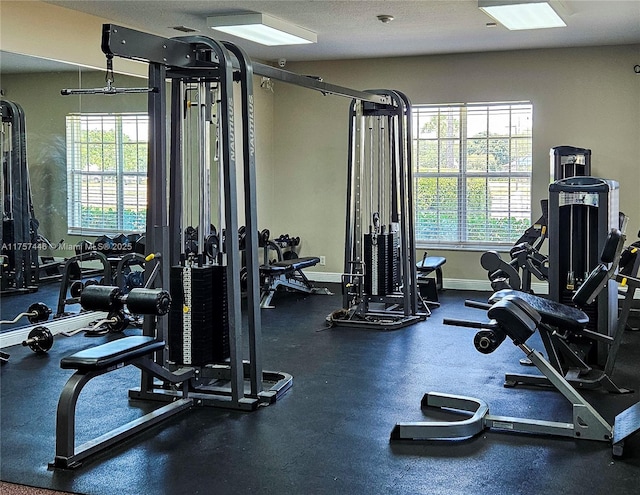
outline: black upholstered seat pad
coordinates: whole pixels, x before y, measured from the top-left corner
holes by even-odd
[[[160,341],[156,341],[153,337],[147,336],[130,336],[119,339],[91,348],[80,351],[70,356],[64,357],[61,361],[60,366],[64,369],[76,369],[85,371],[100,370],[117,363],[127,361],[147,354],[164,347],[164,342]]]
[[[527,293],[510,289],[504,289],[493,294],[489,299],[489,303],[494,303],[509,295],[513,295],[523,300],[532,307],[541,315],[543,323],[556,327],[567,329],[579,330],[583,329],[589,320],[588,316],[582,311],[576,308],[561,304],[542,297]]]
[[[320,262],[320,258],[316,257],[301,257],[282,261],[267,265],[262,265],[260,268],[261,271],[269,273],[291,272],[308,267],[313,266]]]

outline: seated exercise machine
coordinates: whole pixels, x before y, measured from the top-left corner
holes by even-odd
[[[489,298],[489,303],[494,303],[503,298],[515,295],[525,301],[539,313],[542,319],[538,329],[550,363],[560,373],[574,386],[584,389],[602,387],[609,392],[618,393],[630,393],[628,389],[618,387],[611,378],[618,352],[633,304],[635,292],[640,286],[640,280],[635,273],[619,271],[619,261],[624,248],[625,235],[613,228],[608,236],[600,257],[601,261],[576,290],[572,301],[575,307],[569,306],[527,293],[510,290],[498,291]],[[596,299],[607,284],[616,282],[627,288],[620,305],[620,309],[614,333],[610,336],[588,328],[589,316],[579,308],[586,308]],[[545,378],[528,374],[517,374],[511,373],[506,375],[505,386],[528,385],[550,385]],[[603,366],[589,361],[587,354],[583,349],[585,340],[606,347],[606,360]],[[486,309],[490,306],[469,302],[468,305]]]
[[[396,424],[391,434],[391,440],[428,440],[457,439],[475,436],[487,429],[495,429],[505,431],[560,436],[608,442],[612,445],[612,452],[615,457],[623,455],[624,440],[640,430],[640,401],[617,415],[614,424],[609,424],[541,354],[526,343],[542,322],[542,316],[516,293],[501,299],[490,307],[487,314],[491,320],[487,323],[452,320],[444,320],[449,324],[481,329],[474,338],[474,345],[478,351],[486,354],[494,351],[508,337],[540,371],[546,378],[572,405],[573,419],[571,423],[490,415],[487,403],[482,400],[469,397],[431,392],[424,395],[421,404],[422,408],[432,407],[471,414],[467,419],[456,421],[427,421]],[[556,307],[557,317],[570,320],[573,316],[570,308]]]
[[[527,292],[532,292],[531,285],[532,275],[542,281],[547,281],[549,276],[548,267],[548,257],[540,253],[540,249],[547,237],[548,219],[548,201],[544,199],[541,203],[543,212],[541,217],[532,225],[525,232],[509,251],[510,261],[503,260],[497,251],[488,251],[482,254],[480,261],[481,265],[487,272],[493,290],[512,289]]]

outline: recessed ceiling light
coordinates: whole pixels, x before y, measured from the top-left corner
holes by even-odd
[[[267,14],[257,13],[236,14],[207,17],[207,25],[213,29],[222,32],[268,46],[272,46],[317,43],[317,34],[309,30],[292,24]]]
[[[478,0],[478,7],[489,16],[510,30],[518,30],[537,29],[559,27],[566,27],[566,23],[563,20],[551,6],[548,1],[538,0]]]
[[[377,18],[380,21],[385,24],[390,22],[394,20],[394,16],[390,15],[378,15]]]

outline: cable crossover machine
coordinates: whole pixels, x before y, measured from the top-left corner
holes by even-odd
[[[326,318],[331,325],[388,329],[400,328],[426,319],[430,311],[418,293],[416,273],[411,171],[411,105],[407,97],[399,91],[373,90],[372,93],[386,96],[389,101],[383,104],[359,100],[353,100],[350,109],[350,147],[349,151],[345,248],[345,269],[342,277],[343,295],[343,308],[333,312]]]
[[[68,356],[61,361],[61,368],[76,370],[61,392],[56,417],[56,453],[51,468],[75,468],[88,458],[180,412],[199,405],[251,411],[274,402],[292,386],[293,378],[289,373],[267,371],[262,368],[262,354],[256,189],[253,74],[260,75],[322,92],[352,98],[363,113],[379,112],[389,136],[373,140],[389,155],[401,157],[391,161],[395,168],[378,184],[383,189],[388,183],[404,185],[378,206],[394,204],[390,219],[379,216],[369,234],[379,242],[387,236],[404,250],[412,248],[412,231],[395,227],[384,230],[381,221],[399,225],[411,218],[406,166],[409,140],[404,132],[409,106],[405,97],[389,91],[361,92],[265,65],[252,63],[241,49],[232,44],[198,36],[169,39],[106,23],[102,33],[102,50],[107,56],[106,88],[62,90],[62,94],[122,94],[147,91],[149,116],[148,197],[146,240],[145,287],[122,295],[118,287],[90,286],[83,291],[80,302],[86,309],[113,312],[128,309],[144,316],[142,335],[121,338]],[[141,370],[140,386],[129,391],[129,398],[160,404],[156,410],[76,447],[75,428],[76,403],[84,386],[93,378],[131,364]],[[148,88],[116,88],[111,63],[116,56],[148,63]],[[244,321],[241,309],[241,281],[242,256],[237,233],[239,224],[245,225],[245,245],[247,312]],[[406,267],[400,266],[391,286],[415,287]],[[387,253],[392,258],[395,247]]]

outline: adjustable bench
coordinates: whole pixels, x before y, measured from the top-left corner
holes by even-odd
[[[153,362],[153,353],[164,349],[165,343],[148,336],[130,336],[111,341],[95,347],[83,350],[61,359],[60,368],[77,370],[66,383],[59,399],[56,418],[56,455],[49,467],[71,469],[80,466],[82,460],[128,438],[144,429],[148,428],[171,416],[192,406],[193,402],[187,395],[188,380],[195,374],[193,369],[173,373]],[[83,388],[94,377],[131,365],[148,372],[155,377],[174,383],[182,383],[182,397],[141,417],[87,442],[77,447],[75,445],[75,421],[76,403]]]
[[[489,303],[494,303],[509,297],[518,297],[536,310],[541,315],[541,321],[539,326],[540,336],[548,355],[548,362],[573,385],[582,388],[593,388],[601,386],[607,391],[615,393],[631,393],[631,390],[618,387],[610,378],[628,319],[630,310],[630,302],[636,289],[640,286],[640,281],[633,277],[616,274],[616,270],[624,242],[624,236],[614,229],[609,235],[601,253],[601,263],[594,268],[572,296],[573,303],[583,308],[591,304],[612,278],[629,287],[627,294],[621,304],[616,330],[612,336],[588,329],[589,318],[587,314],[577,308],[558,303],[529,293],[507,289],[496,292],[489,299]],[[608,349],[604,369],[595,369],[570,346],[572,340],[585,338],[604,346]],[[505,386],[514,386],[519,384],[538,385],[549,385],[549,381],[544,377],[525,374],[506,374]]]
[[[271,303],[272,299],[279,287],[300,292],[307,293],[331,295],[331,292],[324,288],[315,288],[302,271],[302,269],[314,266],[320,262],[320,258],[316,257],[304,257],[285,260],[276,262],[272,264],[265,264],[260,266],[260,273],[261,277],[264,281],[262,285],[260,308],[275,308]]]
[[[442,267],[446,262],[446,258],[438,256],[427,256],[427,253],[425,252],[422,260],[416,264],[417,275],[417,283],[420,291],[420,295],[423,297],[426,304],[434,306],[439,306],[438,297],[438,291],[443,290],[443,280]],[[429,276],[430,274],[435,272],[435,278]]]

